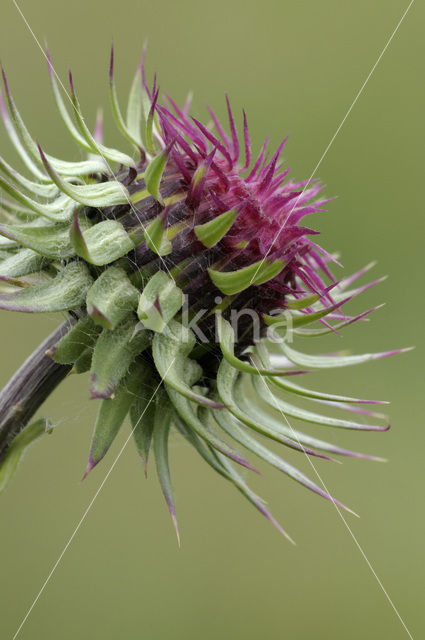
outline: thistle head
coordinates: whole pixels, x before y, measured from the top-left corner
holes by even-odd
[[[128,414],[136,448],[145,466],[152,449],[162,489],[175,524],[175,511],[168,457],[169,430],[174,427],[218,473],[233,484],[284,533],[240,472],[240,467],[253,468],[238,448],[243,448],[330,501],[334,498],[255,438],[256,432],[304,454],[328,459],[334,456],[371,457],[336,446],[293,427],[292,420],[355,430],[384,430],[389,427],[383,415],[362,408],[366,400],[311,390],[297,383],[309,370],[355,365],[389,354],[310,356],[294,348],[292,341],[321,336],[365,318],[373,309],[356,316],[346,315],[341,306],[373,284],[351,287],[366,269],[338,282],[332,273],[338,261],[312,239],[318,232],[305,225],[305,217],[322,211],[327,200],[320,196],[322,186],[317,182],[295,182],[280,160],[285,141],[272,153],[266,140],[257,157],[253,157],[246,114],[239,133],[227,98],[227,124],[222,124],[211,109],[208,125],[190,116],[190,102],[181,108],[168,96],[162,102],[158,85],[146,82],[143,63],[138,69],[131,88],[125,117],[120,107],[114,82],[114,57],[111,53],[109,81],[112,112],[129,150],[123,151],[105,146],[100,116],[92,133],[83,117],[71,74],[64,92],[48,57],[50,79],[60,115],[75,143],[87,153],[87,159],[76,162],[54,158],[31,137],[15,104],[5,76],[1,108],[6,129],[28,171],[24,176],[0,158],[0,186],[7,196],[2,201],[0,278],[6,290],[0,296],[1,309],[29,312],[65,312],[68,318],[59,335],[49,342],[44,365],[56,372],[90,372],[90,395],[100,402],[85,475],[104,458]],[[15,420],[11,429],[3,432],[3,480],[10,475],[10,461],[34,437],[40,436],[40,421],[26,427],[26,420]],[[356,419],[326,416],[315,408],[328,404],[354,414]],[[312,404],[307,410],[296,403],[301,397]],[[369,425],[358,415],[373,418]]]

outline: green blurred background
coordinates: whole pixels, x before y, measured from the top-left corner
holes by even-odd
[[[73,638],[225,639],[396,639],[408,637],[334,507],[270,469],[252,481],[298,544],[293,548],[221,478],[217,478],[176,435],[172,447],[172,469],[183,545],[179,551],[153,468],[147,482],[132,446],[125,450],[21,632],[22,639]],[[416,1],[317,173],[327,185],[326,194],[339,196],[313,224],[323,233],[322,242],[329,250],[340,250],[348,273],[377,258],[376,276],[388,273],[390,279],[363,297],[361,308],[387,301],[370,323],[345,330],[344,339],[334,336],[327,346],[333,349],[349,346],[358,352],[416,344],[415,352],[322,378],[320,383],[337,391],[391,399],[392,430],[385,434],[331,434],[335,441],[390,458],[388,464],[348,461],[341,465],[318,463],[318,470],[333,493],[361,514],[360,520],[347,516],[348,523],[415,639],[424,637],[424,562],[423,445],[424,441],[423,264],[424,243],[423,202],[424,95],[423,82],[423,5]],[[49,42],[56,68],[63,78],[71,65],[86,117],[93,116],[98,104],[107,104],[107,70],[110,41],[115,42],[117,79],[124,98],[146,37],[148,41],[148,71],[158,73],[161,86],[182,102],[189,88],[195,90],[194,114],[206,119],[206,101],[223,114],[224,92],[229,92],[236,111],[246,108],[256,148],[268,132],[274,145],[290,134],[284,157],[297,178],[308,178],[408,3],[392,0],[341,2],[324,0],[179,2],[21,0],[20,6],[38,39]],[[61,422],[56,431],[31,450],[11,488],[1,498],[1,638],[11,638],[124,442],[125,429],[107,459],[81,484],[96,406],[87,399],[87,379],[68,379],[42,412]],[[0,27],[0,55],[16,98],[31,130],[50,152],[75,158],[50,96],[44,58],[11,0],[3,0]],[[60,319],[52,316],[37,317],[0,313],[2,339],[0,384],[4,384],[19,364]],[[4,130],[0,130],[1,154],[11,158]],[[110,125],[107,144],[121,140]],[[299,466],[309,472],[308,463],[299,456]]]

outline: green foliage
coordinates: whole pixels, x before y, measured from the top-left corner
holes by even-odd
[[[134,248],[134,244],[123,227],[118,221],[112,220],[104,220],[84,230],[82,230],[77,216],[75,214],[70,232],[70,238],[76,253],[89,263],[99,266],[107,265],[124,256]]]
[[[112,330],[104,328],[97,341],[94,349],[91,370],[90,390],[92,397],[110,398],[114,393],[116,388],[120,381],[126,374],[131,364],[137,356],[150,345],[150,334],[138,326],[137,321],[132,315]]]
[[[89,460],[89,464],[86,471],[86,475],[106,454],[113,442],[132,404],[140,391],[140,384],[143,379],[143,363],[136,361],[130,368],[126,375],[120,382],[116,390],[113,398],[109,397],[101,401],[95,426],[90,449]]]
[[[94,283],[88,292],[86,301],[87,311],[95,323],[106,329],[115,329],[120,322],[132,311],[137,307],[139,296],[138,290],[131,284],[124,270],[113,266],[105,270]]]
[[[220,291],[227,295],[239,293],[244,290],[253,285],[258,285],[270,280],[281,272],[285,265],[284,261],[278,260],[271,263],[266,259],[235,271],[226,272],[214,270],[211,267],[208,271],[212,281]]]
[[[237,210],[233,209],[218,216],[212,220],[204,224],[195,226],[194,231],[197,237],[206,247],[210,248],[219,242],[229,231],[237,215]]]
[[[156,254],[161,256],[168,255],[172,250],[172,245],[166,236],[164,226],[164,219],[163,215],[159,215],[147,226],[144,232],[144,238],[147,246]]]
[[[88,348],[92,349],[96,341],[98,335],[101,327],[97,327],[90,316],[85,316],[78,321],[61,339],[58,343],[46,353],[60,364],[75,364]]]
[[[49,312],[66,311],[78,308],[85,303],[86,294],[93,281],[86,265],[82,262],[71,262],[56,274],[54,278],[42,284],[38,284],[10,293],[0,295],[0,308],[13,311],[30,312]]]
[[[15,437],[6,453],[5,457],[0,466],[0,494],[4,491],[12,480],[21,459],[30,445],[51,429],[51,424],[46,418],[41,418],[36,421],[28,425]]]
[[[171,320],[182,307],[184,300],[183,292],[165,272],[159,271],[151,278],[144,288],[140,298],[137,312],[139,319],[146,328],[153,331],[162,332]]]

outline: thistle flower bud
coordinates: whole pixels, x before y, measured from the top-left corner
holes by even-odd
[[[68,319],[23,366],[0,395],[0,457],[0,486],[6,485],[22,449],[41,432],[40,422],[26,426],[42,402],[69,371],[90,373],[90,396],[100,400],[85,476],[104,458],[128,414],[137,451],[146,467],[152,450],[164,496],[177,529],[167,445],[171,428],[178,430],[209,464],[287,535],[247,484],[239,467],[255,470],[238,448],[242,447],[316,493],[344,507],[308,477],[253,437],[256,433],[305,454],[328,459],[335,454],[367,459],[372,457],[347,450],[291,427],[292,419],[345,429],[386,430],[389,426],[382,415],[362,408],[366,400],[315,391],[292,381],[311,370],[347,366],[380,358],[393,352],[358,355],[306,355],[292,347],[291,342],[335,332],[369,314],[373,308],[357,316],[346,315],[341,306],[378,281],[352,289],[352,284],[365,270],[338,282],[330,269],[338,261],[311,239],[318,232],[304,225],[304,217],[322,211],[327,200],[320,196],[322,186],[317,182],[295,182],[279,160],[286,140],[269,157],[267,140],[253,161],[246,113],[240,140],[228,98],[228,133],[210,108],[211,122],[208,126],[189,116],[189,103],[182,109],[169,97],[161,104],[157,85],[147,86],[143,63],[138,69],[131,88],[125,118],[119,105],[114,78],[114,59],[112,51],[109,77],[112,112],[128,147],[126,152],[105,146],[100,115],[93,134],[85,124],[71,74],[67,104],[49,58],[50,78],[58,110],[70,135],[88,158],[75,162],[52,157],[31,136],[16,106],[3,71],[4,93],[1,108],[5,128],[28,172],[24,176],[0,157],[0,187],[7,196],[1,202],[0,251],[1,309],[32,313],[67,312]],[[313,409],[319,404],[369,416],[373,423],[327,416]],[[299,406],[296,398],[309,400],[312,410]]]

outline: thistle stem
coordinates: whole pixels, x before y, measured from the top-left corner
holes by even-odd
[[[0,393],[0,461],[2,460],[13,439],[25,426],[45,400],[67,375],[71,369],[71,365],[62,365],[55,362],[46,355],[46,351],[56,343],[61,337],[67,333],[76,320],[70,315],[67,320],[52,332],[35,350],[16,372]]]

